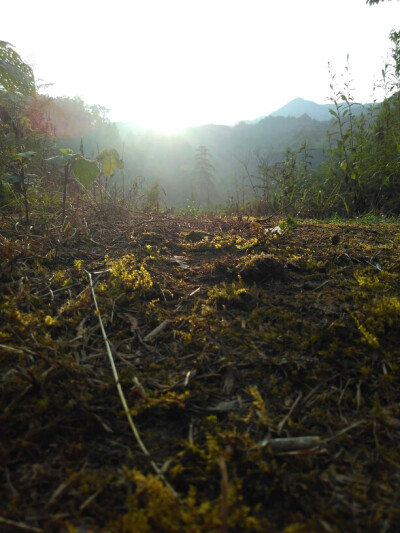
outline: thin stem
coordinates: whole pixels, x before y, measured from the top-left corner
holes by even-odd
[[[95,308],[99,321],[100,327],[108,356],[115,382],[122,405],[132,431],[137,442],[144,455],[149,459],[151,465],[156,473],[163,481],[172,494],[177,497],[176,493],[172,486],[168,482],[156,464],[151,458],[150,454],[142,440],[130,413],[128,405],[120,382],[118,373],[115,364],[110,345],[104,326],[101,316],[96,297],[93,283],[91,273],[87,272],[91,291]]]

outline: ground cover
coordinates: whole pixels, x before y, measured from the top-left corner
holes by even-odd
[[[397,532],[400,522],[400,397],[399,336],[400,310],[400,224],[390,223],[323,222],[207,216],[193,217],[130,212],[107,205],[77,209],[66,225],[41,225],[38,219],[28,231],[9,216],[2,219],[0,229],[0,403],[1,531],[138,532]],[[109,362],[110,349],[130,413],[148,454],[139,446],[124,412]]]

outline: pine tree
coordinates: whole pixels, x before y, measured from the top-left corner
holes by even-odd
[[[215,169],[210,160],[210,153],[205,146],[202,145],[197,148],[195,155],[194,189],[197,189],[197,195],[200,202],[206,202],[207,206],[207,209],[210,209],[211,201],[211,195],[215,188]]]

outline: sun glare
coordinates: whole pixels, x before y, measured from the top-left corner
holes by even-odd
[[[198,107],[195,113],[190,113],[188,104],[177,96],[173,98],[160,95],[148,94],[146,95],[142,93],[138,99],[140,102],[140,106],[132,106],[132,96],[120,92],[118,100],[115,104],[110,106],[110,111],[109,115],[111,120],[119,122],[132,122],[141,129],[146,130],[151,130],[169,134],[177,133],[189,127],[201,125],[207,122],[208,114]]]
[[[176,116],[174,117],[164,116],[153,114],[147,114],[144,116],[139,116],[134,113],[128,114],[118,113],[116,120],[113,116],[115,114],[111,112],[111,117],[113,121],[122,122],[130,122],[134,124],[142,130],[148,130],[168,134],[173,134],[178,133],[188,127],[188,123],[185,117]]]
[[[158,132],[168,134],[173,134],[178,133],[187,127],[187,122],[184,118],[180,119],[177,117],[159,117],[161,116],[153,117],[149,116],[141,121],[137,121],[137,125],[142,129],[158,131]]]

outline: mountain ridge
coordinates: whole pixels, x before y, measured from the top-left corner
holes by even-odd
[[[267,115],[270,117],[289,117],[289,116],[297,118],[307,114],[311,118],[320,121],[328,121],[332,119],[332,116],[329,110],[335,110],[335,106],[333,103],[319,104],[312,101],[297,97],[278,109]],[[354,102],[352,105],[352,112],[358,115],[365,109],[365,106],[371,104],[362,104]],[[250,122],[254,123],[266,117],[261,117]]]
[[[313,101],[297,97],[276,110],[269,114],[269,116],[292,116],[297,118],[305,114],[316,120],[323,121],[329,120],[332,117],[328,109],[334,109],[334,105],[331,103],[323,104],[319,104]]]

